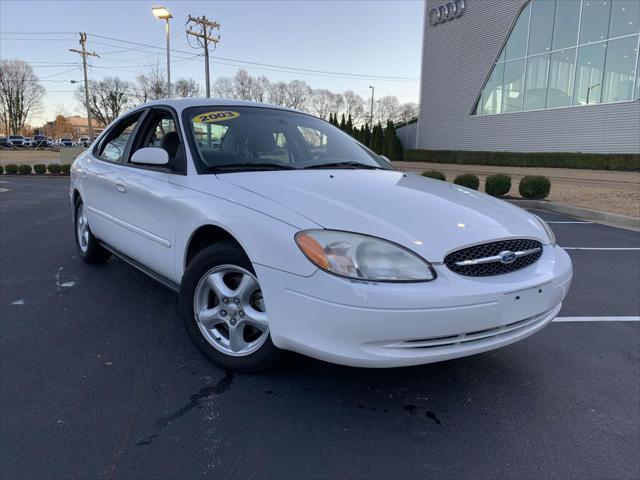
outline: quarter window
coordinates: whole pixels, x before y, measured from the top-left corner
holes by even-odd
[[[614,102],[629,101],[640,97],[640,81],[638,73],[640,35],[640,0],[531,0],[521,11],[480,94],[473,115],[485,115]]]

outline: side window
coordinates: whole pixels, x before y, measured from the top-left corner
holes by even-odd
[[[158,147],[162,148],[163,142],[166,143],[171,136],[167,137],[168,134],[173,132],[177,133],[175,122],[169,113],[165,115],[159,115],[155,118],[152,126],[151,135],[142,147]]]
[[[315,159],[326,157],[328,153],[328,138],[324,133],[316,129],[304,126],[298,126],[298,129],[312,158]]]
[[[182,163],[184,155],[181,155],[181,142],[176,123],[172,114],[166,110],[159,109],[152,112],[145,117],[144,124],[140,128],[141,134],[138,135],[131,153],[140,148],[151,147],[161,148],[165,150],[169,157],[169,162],[168,167],[175,171],[180,171],[185,169]]]
[[[110,131],[100,145],[97,155],[101,159],[113,162],[117,162],[121,161],[130,138],[142,113],[138,113],[124,119]]]

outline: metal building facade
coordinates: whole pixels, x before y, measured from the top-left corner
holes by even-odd
[[[442,6],[448,0],[426,0],[425,9],[420,100],[420,113],[416,138],[416,148],[430,150],[465,150],[488,151],[541,152],[640,153],[640,100],[617,103],[590,105],[482,116],[471,115],[478,97],[519,13],[530,0],[466,0],[463,15],[436,25],[431,24],[429,16],[433,9]]]

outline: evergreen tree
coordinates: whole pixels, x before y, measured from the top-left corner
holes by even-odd
[[[331,112],[329,115],[329,117],[328,122],[333,125],[333,117]]]
[[[378,122],[373,129],[372,134],[372,150],[379,154],[383,154],[384,138],[383,130],[381,124]]]
[[[362,127],[363,132],[362,135],[362,143],[368,147],[371,148],[371,132],[368,123],[364,123],[366,124]]]
[[[339,128],[344,131],[346,130],[346,123],[344,113],[343,113],[341,117],[341,119],[340,123]]]
[[[352,134],[354,127],[352,119],[351,114],[349,114],[348,117],[346,124],[346,129],[347,133]]]

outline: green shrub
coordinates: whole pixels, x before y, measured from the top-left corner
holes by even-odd
[[[4,173],[4,168],[1,164],[0,167],[0,175]]]
[[[63,175],[69,175],[71,166],[70,164],[62,164],[60,167],[60,173]]]
[[[32,169],[31,165],[25,164],[23,164],[18,166],[18,172],[16,172],[20,175],[28,175],[32,173]]]
[[[474,165],[485,165],[531,167],[571,168],[584,169],[630,171],[640,171],[640,154],[598,154],[567,152],[497,152],[475,151],[457,151],[449,150],[445,151],[429,150],[404,150],[404,161],[419,161],[436,163]]]
[[[526,176],[521,179],[519,186],[519,192],[522,197],[529,199],[541,199],[545,198],[549,195],[551,184],[549,179],[544,176]]]
[[[485,192],[490,195],[498,197],[508,194],[511,189],[511,178],[509,175],[501,174],[495,174],[486,177],[485,186]]]
[[[5,168],[5,172],[8,174],[17,174],[18,169],[17,165],[13,164],[7,164]]]
[[[34,172],[37,174],[41,175],[46,173],[46,165],[44,164],[35,164],[33,167]]]
[[[431,178],[443,181],[447,181],[446,180],[445,174],[440,171],[434,170],[428,170],[426,171],[425,171],[421,174],[422,176]]]
[[[459,175],[455,178],[453,183],[462,186],[475,190],[478,190],[480,182],[478,176],[474,174],[467,173]]]
[[[54,163],[52,163],[47,166],[47,168],[48,172],[53,175],[56,175],[60,173],[60,168],[61,170],[60,164]]]

